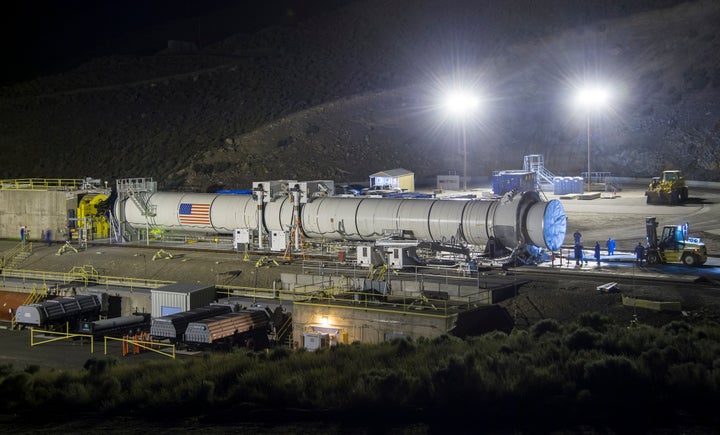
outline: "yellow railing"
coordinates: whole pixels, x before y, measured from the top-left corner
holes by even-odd
[[[31,345],[32,347],[61,340],[64,340],[77,337],[82,338],[90,338],[90,352],[94,354],[94,336],[86,334],[69,333],[69,331],[63,332],[51,331],[47,330],[31,329]],[[35,334],[52,335],[58,336],[54,338],[50,338],[42,340],[36,340]]]
[[[146,279],[142,278],[120,277],[106,276],[98,275],[92,276],[85,271],[77,272],[57,272],[22,270],[11,270],[3,269],[0,273],[3,282],[9,278],[19,279],[24,282],[27,280],[42,281],[43,285],[67,284],[80,282],[86,285],[91,281],[95,284],[106,287],[113,285],[135,288],[157,288],[166,285],[175,283],[175,281]]]
[[[290,314],[282,326],[276,330],[277,338],[279,340],[281,340],[283,336],[287,336],[286,339],[289,346],[292,347],[292,337],[290,336],[290,332],[292,328],[292,317]],[[280,345],[280,341],[278,341],[279,346]]]
[[[84,180],[80,179],[46,178],[27,178],[23,179],[4,179],[0,180],[0,190],[48,190],[53,189],[58,190],[74,190],[79,188]]]
[[[108,340],[121,342],[123,345],[123,356],[128,353],[125,347],[131,345],[140,349],[144,349],[165,356],[175,359],[176,357],[176,346],[173,344],[163,343],[152,341],[139,340],[133,337],[126,337],[120,338],[105,336],[104,339],[104,354],[107,355]],[[170,349],[170,352],[160,350],[165,348]]]
[[[32,252],[33,248],[32,242],[27,242],[25,243],[19,243],[15,246],[9,250],[0,257],[0,267],[4,269],[12,260],[16,256],[21,252]]]
[[[48,294],[47,286],[44,283],[40,291],[34,283],[33,285],[32,292],[28,294],[28,295],[23,302],[22,305],[28,305],[36,303],[46,298]],[[11,329],[13,330],[17,327],[16,315],[11,316]]]
[[[452,306],[459,308],[458,304],[447,300],[433,299],[422,297],[393,297],[392,301],[386,302],[379,300],[380,295],[372,295],[361,292],[342,292],[343,298],[336,298],[333,294],[315,295],[312,299],[301,301],[294,301],[294,304],[313,306],[337,306],[346,309],[356,309],[366,311],[371,311],[391,313],[396,313],[400,312],[415,316],[436,317],[445,318],[456,314],[458,310],[452,310]]]
[[[329,286],[322,287],[319,283],[306,286],[300,286],[289,290],[223,285],[216,285],[217,292],[227,297],[234,296],[243,296],[255,298],[289,300],[296,304],[309,305],[337,305],[345,308],[387,312],[403,312],[414,315],[437,317],[446,317],[455,314],[451,307],[459,307],[470,308],[470,302],[460,304],[459,302],[442,299],[432,299],[421,296],[393,296],[391,302],[381,302],[381,295],[373,295],[363,292],[355,292]]]
[[[266,299],[277,299],[281,293],[286,294],[289,292],[269,288],[265,288],[242,286],[225,285],[217,284],[216,289],[217,293],[225,295],[226,297],[235,296],[241,296],[252,297],[254,302],[256,298]]]

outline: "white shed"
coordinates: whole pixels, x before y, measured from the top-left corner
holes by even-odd
[[[206,306],[215,301],[216,297],[216,291],[214,285],[190,283],[176,283],[154,289],[151,290],[151,315],[154,318],[185,311],[192,309]]]
[[[370,186],[388,186],[402,189],[403,191],[414,192],[414,172],[412,172],[402,168],[390,169],[392,170],[381,171],[370,175]]]

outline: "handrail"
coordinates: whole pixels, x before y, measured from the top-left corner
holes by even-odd
[[[368,298],[368,293],[356,292],[344,292],[345,295],[358,295],[362,297],[350,300],[346,299],[337,299],[331,295],[327,296],[314,296],[311,300],[299,301],[295,301],[294,304],[316,306],[327,306],[338,305],[342,302],[341,307],[347,309],[353,309],[391,313],[401,313],[416,316],[447,318],[455,314],[449,310],[449,305],[450,301],[446,300],[431,299],[423,297],[402,297],[402,302],[397,301],[385,302]],[[421,304],[415,305],[417,301]]]
[[[132,345],[135,347],[150,351],[174,359],[176,358],[176,345],[168,343],[163,343],[150,340],[150,341],[138,339],[137,336],[132,337],[126,336],[120,338],[109,336],[104,336],[104,354],[107,355],[108,344],[108,340],[113,341],[121,342],[123,346]],[[171,352],[162,351],[165,348],[169,348]],[[125,356],[124,352],[123,356]]]
[[[289,316],[288,316],[285,322],[278,328],[276,332],[279,345],[281,338],[290,332],[292,328],[293,322],[292,315],[291,315]],[[290,347],[292,347],[292,340],[288,340]]]
[[[44,344],[77,337],[84,338],[90,338],[90,352],[94,354],[94,337],[88,334],[74,333],[70,333],[68,328],[65,332],[62,332],[36,329],[32,328],[30,336],[31,336],[31,347]],[[36,333],[51,335],[55,335],[59,337],[46,339],[42,341],[36,341],[35,336]]]
[[[443,299],[433,299],[422,296],[401,296],[402,302],[395,300],[388,302],[373,300],[368,293],[347,291],[329,286],[323,287],[318,283],[295,287],[291,290],[285,290],[225,285],[216,285],[217,290],[224,290],[227,297],[234,295],[250,296],[256,298],[291,300],[295,303],[310,305],[335,305],[342,302],[344,308],[356,308],[374,311],[396,312],[400,311],[410,314],[437,317],[446,317],[453,314],[449,312],[451,301]],[[340,295],[350,297],[340,299]],[[296,290],[303,287],[302,293]]]
[[[40,190],[61,189],[63,190],[76,189],[83,184],[83,179],[44,178],[26,178],[24,179],[4,179],[0,180],[0,190]]]
[[[32,252],[33,247],[31,242],[27,242],[23,243],[21,242],[6,252],[0,259],[0,267],[4,269],[11,260],[21,252]]]
[[[106,286],[112,285],[125,286],[145,288],[156,288],[161,286],[175,283],[176,281],[126,277],[122,277],[95,275],[92,280],[87,279],[89,274],[81,272],[56,272],[25,270],[11,270],[3,269],[0,273],[3,281],[8,278],[20,279],[24,282],[27,280],[41,280],[45,286],[48,281],[55,283],[69,284],[75,282],[82,282],[86,284],[91,281],[97,285]]]

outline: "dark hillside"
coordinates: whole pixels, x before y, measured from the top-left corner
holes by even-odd
[[[369,173],[398,166],[413,170],[419,179],[462,169],[459,127],[438,107],[443,89],[459,81],[475,85],[483,97],[483,109],[467,128],[469,175],[488,176],[493,170],[521,168],[523,154],[544,153],[547,166],[559,174],[575,175],[586,168],[586,116],[569,104],[576,85],[585,78],[601,77],[612,85],[616,97],[610,110],[591,118],[593,170],[609,171],[618,176],[650,177],[669,165],[685,170],[692,179],[720,180],[720,67],[717,60],[720,49],[720,3],[711,0],[684,2],[597,2],[549,1],[539,10],[526,0],[503,2],[458,0],[447,2],[401,0],[390,2],[377,1],[352,2],[287,26],[269,27],[252,34],[239,34],[191,53],[166,50],[151,56],[111,56],[98,58],[67,72],[3,88],[0,97],[0,177],[155,177],[163,188],[203,190],[214,184],[246,188],[252,180],[297,178],[304,179],[366,180]]]

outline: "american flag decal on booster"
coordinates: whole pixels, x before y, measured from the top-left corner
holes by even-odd
[[[210,204],[181,203],[179,209],[179,220],[181,224],[192,225],[210,225]]]

